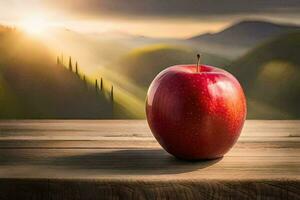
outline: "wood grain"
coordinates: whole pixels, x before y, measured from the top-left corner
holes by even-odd
[[[50,120],[41,121],[37,120],[11,121],[0,121],[0,200],[4,199],[222,199],[300,199],[300,121],[247,121],[239,141],[229,153],[222,159],[208,161],[192,162],[177,160],[162,150],[150,133],[146,121],[141,120],[119,121],[94,121],[66,120],[62,121]]]

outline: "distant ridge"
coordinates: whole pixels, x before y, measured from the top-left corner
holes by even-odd
[[[228,44],[238,46],[254,46],[258,43],[263,41],[263,40],[271,38],[290,31],[300,30],[300,26],[291,25],[283,24],[277,24],[269,22],[263,21],[241,21],[217,33],[211,34],[213,33],[208,33],[190,38],[189,40],[210,42],[222,44]]]
[[[222,53],[227,54],[233,52],[239,56],[243,54],[248,50],[269,39],[274,38],[282,34],[295,31],[300,30],[300,26],[293,25],[289,24],[278,24],[270,22],[264,21],[255,21],[248,20],[244,21],[241,21],[219,32],[215,33],[208,33],[195,36],[186,40],[189,42],[196,43],[206,49],[209,49],[211,53],[220,53],[222,56]],[[227,48],[227,52],[223,50]]]

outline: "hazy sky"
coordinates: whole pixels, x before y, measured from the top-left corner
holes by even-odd
[[[246,19],[261,19],[289,23],[300,24],[300,0],[196,0],[25,0],[0,0],[0,22],[7,24],[17,24],[29,18],[41,18],[45,24],[53,26],[64,26],[78,31],[93,32],[109,31],[112,30],[157,37],[188,37],[198,33],[210,31],[217,31],[235,21]]]

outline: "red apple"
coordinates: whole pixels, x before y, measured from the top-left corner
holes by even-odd
[[[237,140],[241,132],[246,116],[246,102],[243,90],[236,78],[227,71],[214,67],[203,65],[176,65],[168,68],[158,74],[151,84],[147,94],[146,105],[146,112],[148,123],[153,134],[162,147],[168,152],[178,158],[194,160],[197,159],[212,159],[221,157],[230,150]]]

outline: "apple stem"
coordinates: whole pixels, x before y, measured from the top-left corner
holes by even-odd
[[[201,72],[200,71],[200,54],[197,54],[197,73]]]

